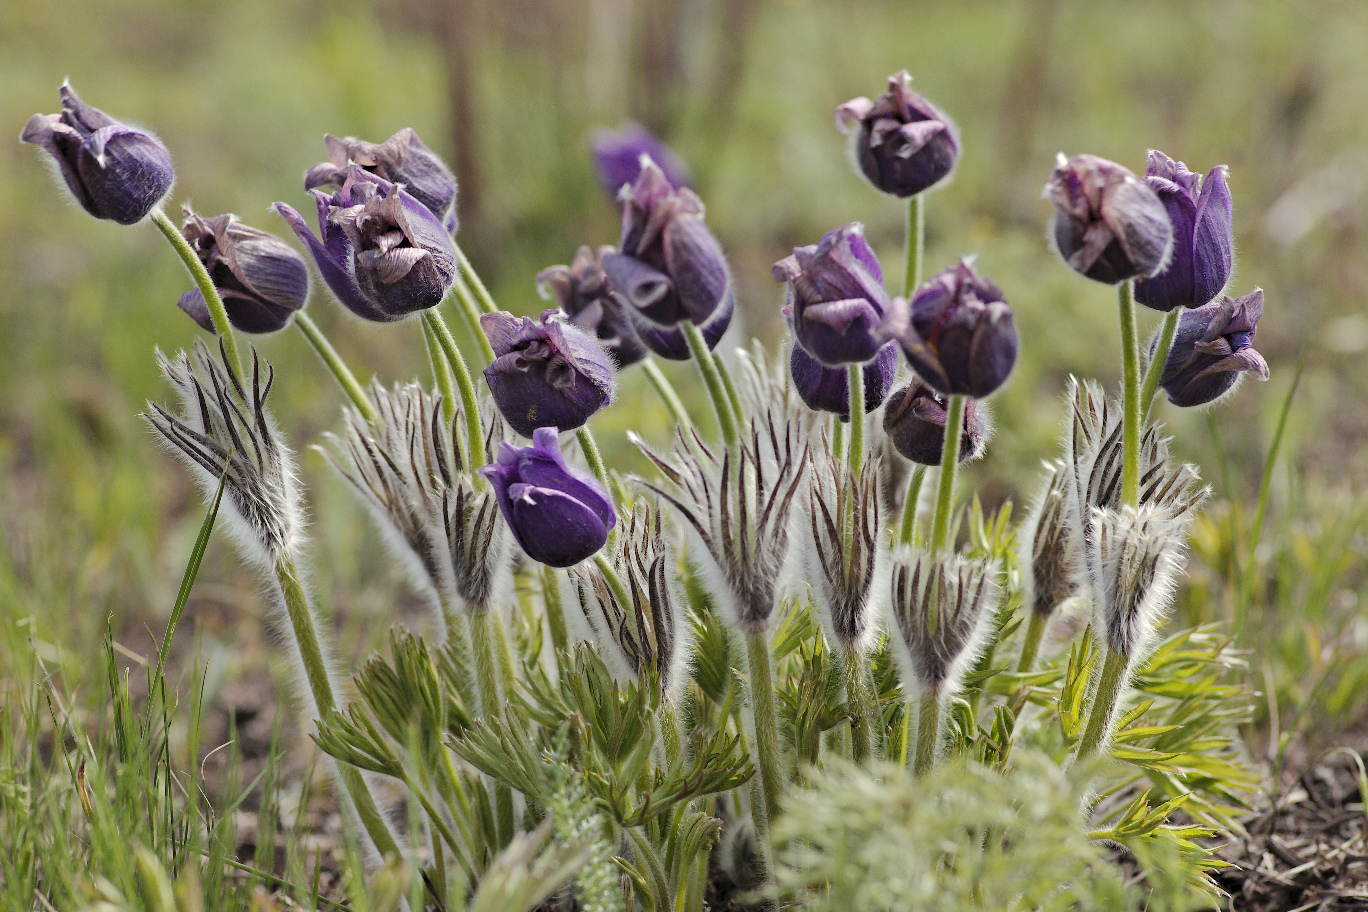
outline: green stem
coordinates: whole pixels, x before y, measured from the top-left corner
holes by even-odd
[[[172,246],[190,273],[205,301],[216,334],[222,342],[230,368],[234,370],[238,377],[242,377],[242,364],[234,335],[221,297],[206,269],[197,254],[175,225],[158,205],[150,213],[151,220]]]
[[[724,442],[729,449],[738,444],[738,431],[731,404],[714,360],[699,329],[692,322],[685,320],[680,325],[689,347],[692,358],[701,374],[713,404],[717,417],[720,431]]]
[[[460,272],[462,276],[468,277],[479,302],[479,308],[485,313],[492,313],[497,312],[498,308],[486,287],[474,269],[460,246],[453,241]]]
[[[1142,416],[1147,414],[1158,388],[1159,382],[1176,334],[1182,307],[1178,307],[1166,314],[1161,326],[1157,345],[1144,376],[1139,402],[1139,408]]]
[[[430,309],[423,314],[425,325],[431,328],[443,353],[455,377],[460,393],[469,443],[469,457],[468,470],[472,472],[486,463],[483,435],[483,426],[480,420],[474,384],[463,357],[440,313]],[[474,475],[477,479],[483,476]]]
[[[950,521],[954,506],[954,492],[965,411],[965,397],[961,395],[949,395],[948,400],[946,428],[944,438],[937,503],[934,516],[930,548],[933,555],[945,549],[948,544]]]
[[[715,351],[712,354],[713,360],[726,393],[733,414],[737,420],[739,428],[744,413],[738,391],[725,361],[719,353]]]
[[[1081,760],[1092,756],[1102,749],[1105,740],[1109,734],[1110,725],[1118,700],[1125,685],[1129,663],[1126,657],[1115,651],[1108,650],[1099,679],[1086,727],[1077,749],[1077,759]]]
[[[1122,506],[1137,506],[1139,501],[1139,442],[1141,418],[1137,331],[1132,281],[1128,280],[1118,285],[1119,314],[1122,360],[1123,406],[1123,451]]]
[[[456,415],[457,403],[450,369],[435,331],[425,318],[421,324],[435,384],[438,392],[441,396],[444,419],[449,426],[453,423]],[[456,440],[456,446],[461,447],[463,442]],[[465,454],[461,453],[461,459],[465,463]]]
[[[851,363],[848,367],[848,387],[850,407],[850,432],[848,461],[852,477],[858,482],[862,473],[864,452],[865,410],[863,365]]]
[[[784,790],[772,677],[770,648],[764,632],[745,634],[751,680],[751,705],[755,735],[754,754],[760,776],[762,807],[756,817],[756,828],[769,858],[769,823],[779,814]]]
[[[558,581],[553,568],[543,567],[542,593],[552,645],[558,654],[567,652],[569,647],[568,634]]]
[[[919,283],[923,268],[924,246],[924,194],[920,193],[908,199],[906,243],[906,267],[903,296],[910,297]]]
[[[659,711],[659,721],[667,764],[674,767],[682,758],[682,728],[677,709],[670,699],[662,699]]]
[[[627,589],[616,570],[600,550],[593,558],[596,566],[603,575],[615,599],[623,612],[630,617],[632,608],[632,601]]]
[[[1048,615],[1032,609],[1030,615],[1024,637],[1022,649],[1016,670],[1020,674],[1025,674],[1032,671],[1035,663],[1047,624]]]
[[[907,489],[904,500],[898,542],[899,544],[910,545],[916,540],[916,518],[918,503],[926,472],[926,466],[918,464],[910,472]]]
[[[502,661],[498,654],[501,648],[497,640],[501,621],[492,610],[486,609],[469,612],[469,623],[483,718],[491,719],[499,715],[506,695],[500,685]],[[508,786],[495,782],[494,786],[499,844],[505,844],[511,838],[515,828],[512,794]]]
[[[307,314],[301,310],[295,314],[294,322],[326,366],[332,373],[343,390],[363,417],[373,423],[378,419],[378,415],[361,384],[323,333]]]
[[[685,432],[693,428],[692,419],[670,382],[653,359],[648,357],[641,362],[643,371],[661,399],[676,425]]]
[[[873,753],[873,737],[871,721],[873,702],[865,656],[855,645],[842,645],[841,655],[845,676],[847,703],[851,717],[852,759],[857,763],[865,763]]]
[[[496,357],[491,344],[480,323],[481,310],[473,298],[470,290],[458,272],[453,284],[453,292],[457,300],[462,317],[471,336],[476,340],[487,363],[492,363]]]
[[[917,776],[922,776],[934,767],[939,747],[940,705],[939,695],[933,692],[927,692],[917,700],[918,710],[917,742],[912,771]]]
[[[576,430],[576,436],[589,469],[606,491],[612,491],[612,483],[596,443],[587,426],[582,426]]]

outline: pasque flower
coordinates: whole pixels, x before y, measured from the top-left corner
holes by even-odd
[[[104,112],[83,102],[67,82],[59,90],[63,109],[60,114],[34,114],[28,121],[20,137],[23,142],[39,145],[52,155],[66,184],[82,208],[95,217],[130,225],[142,220],[170,190],[175,178],[169,151],[153,134],[117,121]]]
[[[305,190],[320,188],[338,190],[345,183],[350,165],[354,164],[390,182],[403,185],[405,190],[438,217],[449,232],[454,234],[458,226],[455,205],[457,186],[454,175],[445,163],[425,145],[412,128],[404,128],[382,143],[377,144],[350,137],[340,138],[325,134],[325,146],[329,161],[314,166],[305,173]]]
[[[1178,307],[1197,308],[1210,302],[1223,290],[1229,280],[1233,263],[1232,199],[1226,181],[1227,166],[1213,166],[1204,179],[1158,150],[1150,150],[1144,183],[1155,191],[1166,209],[1173,228],[1173,253],[1166,267],[1151,277],[1138,280],[1135,286],[1135,301],[1153,309],[1166,312]]]
[[[943,114],[911,89],[911,76],[904,70],[889,77],[889,91],[874,101],[859,96],[836,109],[837,128],[851,137],[854,157],[865,177],[879,190],[901,197],[911,197],[931,187],[949,175],[955,166],[960,150],[955,128]]]
[[[597,411],[610,402],[614,388],[614,371],[609,354],[591,336],[560,318],[557,310],[546,310],[538,321],[502,312],[483,314],[479,320],[497,358],[483,371],[490,391],[504,418],[520,434],[530,438],[538,428],[551,427],[564,431],[580,427]]]
[[[521,547],[533,559],[553,567],[568,567],[588,558],[602,548],[617,518],[607,492],[591,477],[568,467],[560,452],[556,430],[550,426],[535,430],[532,446],[519,448],[503,442],[496,462],[479,470],[493,485],[504,519]]]
[[[878,336],[875,331],[888,304],[881,269],[859,223],[852,223],[823,235],[818,244],[793,249],[793,254],[777,262],[771,271],[775,279],[786,283],[786,311],[790,316],[798,344],[819,361],[830,366],[867,362],[873,358],[887,340]]]
[[[734,304],[730,273],[720,247],[703,220],[704,205],[690,189],[674,189],[655,162],[645,161],[638,181],[623,190],[622,233],[618,251],[601,255],[601,265],[610,282],[628,304],[643,344],[663,357],[681,360],[689,356],[678,325],[686,319],[700,327],[710,346],[715,344],[729,324]]]
[[[295,313],[305,305],[308,294],[308,272],[302,257],[295,249],[276,236],[244,224],[231,214],[205,219],[186,207],[182,234],[196,252],[221,296],[230,321],[240,332],[267,333],[283,329]],[[203,294],[196,287],[182,295],[177,304],[206,331],[215,332]]]
[[[910,385],[894,392],[890,397],[884,415],[884,430],[896,450],[904,457],[916,463],[929,466],[938,466],[942,463],[945,434],[948,418],[945,398],[915,379]],[[969,397],[966,402],[959,454],[960,462],[976,458],[983,453],[991,430],[985,403]]]
[[[385,323],[439,304],[455,277],[455,253],[451,238],[435,214],[401,187],[352,164],[340,189],[331,195],[319,190],[310,191],[317,201],[320,236],[313,235],[298,212],[283,202],[273,206],[308,247],[326,283],[343,305],[362,318]]]
[[[794,387],[809,409],[836,413],[842,421],[849,421],[850,415],[849,379],[846,367],[830,367],[821,363],[799,345],[794,345],[790,354],[790,371]],[[866,413],[872,412],[883,404],[896,378],[897,370],[897,346],[890,342],[883,347],[874,358],[863,365],[864,400]]]
[[[1001,291],[993,282],[975,273],[967,259],[956,266],[940,271],[917,289],[910,300],[897,296],[890,303],[879,331],[887,338],[897,339],[914,370],[929,387],[943,394],[984,398],[1003,384],[1013,368],[1019,345],[1011,308],[1003,301]]]
[[[1173,230],[1167,209],[1153,190],[1122,165],[1093,155],[1077,155],[1066,160],[1062,155],[1044,191],[1056,209],[1052,233],[1059,253],[1071,268],[1089,278],[1112,285],[1132,278],[1153,276],[1167,264],[1173,244]]]
[[[1159,382],[1173,404],[1184,407],[1199,406],[1215,402],[1233,390],[1242,373],[1249,372],[1265,380],[1269,378],[1269,369],[1263,357],[1251,347],[1263,306],[1263,291],[1257,287],[1251,294],[1237,298],[1226,296],[1180,315],[1176,335],[1162,371]],[[1157,344],[1157,337],[1151,344],[1151,354]]]
[[[628,305],[608,281],[601,265],[601,256],[615,251],[611,246],[600,247],[597,254],[586,246],[581,246],[570,266],[560,265],[549,267],[538,274],[536,281],[539,292],[544,299],[554,299],[573,324],[593,335],[608,352],[619,369],[635,363],[646,357],[649,353],[637,334],[627,310]]]
[[[624,185],[634,184],[642,171],[641,159],[644,154],[659,167],[669,184],[676,189],[692,186],[688,169],[684,162],[653,134],[638,123],[629,121],[616,130],[600,129],[593,134],[590,145],[597,176],[604,189],[615,196]]]

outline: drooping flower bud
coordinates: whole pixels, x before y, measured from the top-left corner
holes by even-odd
[[[879,332],[899,342],[913,369],[929,387],[943,394],[984,398],[1000,387],[1009,376],[1017,357],[1018,339],[1011,308],[1003,300],[1001,291],[993,282],[975,273],[966,259],[956,266],[940,271],[917,289],[910,300],[898,296],[891,301]]]
[[[1183,408],[1214,403],[1233,390],[1243,372],[1249,372],[1266,381],[1270,375],[1264,358],[1251,347],[1263,306],[1263,291],[1257,287],[1251,294],[1237,298],[1227,296],[1180,315],[1176,334],[1160,377],[1160,385],[1168,394],[1170,402]],[[1157,335],[1150,345],[1151,357],[1157,345]]]
[[[304,307],[308,296],[308,272],[302,257],[295,249],[276,236],[243,224],[230,214],[204,219],[185,206],[182,234],[198,255],[220,295],[231,324],[241,332],[266,333],[277,331],[287,326],[294,313]],[[203,294],[196,287],[182,295],[177,304],[208,332],[215,332]]]
[[[790,354],[790,371],[795,389],[809,409],[836,413],[842,421],[850,421],[849,377],[847,367],[830,367],[823,364],[798,345],[794,345]],[[897,375],[897,346],[889,342],[863,368],[865,410],[867,414],[882,406]]]
[[[349,166],[354,164],[392,183],[402,184],[405,190],[438,218],[449,233],[455,234],[458,226],[455,204],[458,189],[454,175],[441,158],[431,151],[411,128],[404,128],[379,145],[350,137],[340,138],[325,134],[325,146],[329,160],[314,166],[306,172],[304,180],[306,191],[321,188],[338,191],[346,181]]]
[[[580,248],[572,264],[552,266],[539,273],[536,279],[538,290],[544,299],[554,299],[573,324],[596,337],[598,341],[610,354],[619,369],[636,363],[650,354],[640,339],[626,310],[627,305],[607,280],[600,262],[603,254],[615,252],[611,246],[600,247],[597,256],[588,246]]]
[[[786,283],[786,311],[790,316],[799,345],[819,361],[830,366],[867,362],[874,358],[886,340],[877,336],[875,331],[888,304],[881,269],[859,223],[852,223],[823,235],[818,244],[795,249],[793,254],[777,262],[771,271],[775,279]]]
[[[550,426],[535,430],[532,446],[520,448],[502,442],[497,461],[479,470],[493,485],[503,517],[521,547],[533,559],[553,567],[568,567],[588,558],[602,548],[617,518],[607,492],[591,477],[568,467],[560,452],[556,430]]]
[[[703,202],[689,189],[674,190],[658,166],[647,160],[636,183],[623,191],[622,235],[618,253],[605,253],[600,260],[606,276],[627,302],[643,343],[662,357],[680,360],[688,357],[680,331],[676,327],[686,319],[699,327],[712,346],[729,324],[734,302],[730,274],[720,247],[705,223]]]
[[[68,82],[59,89],[63,109],[60,114],[31,116],[19,139],[42,146],[54,159],[66,184],[79,204],[91,215],[129,226],[141,220],[167,195],[175,179],[169,151],[154,135],[113,119],[104,112],[81,101]]]
[[[914,380],[910,385],[894,392],[890,397],[884,415],[884,430],[896,450],[907,459],[925,466],[939,466],[942,461],[947,420],[947,404],[943,397],[919,381]],[[965,422],[962,431],[959,453],[961,463],[981,456],[992,433],[986,404],[972,397],[965,400]]]
[[[680,158],[655,136],[638,123],[629,121],[616,131],[605,129],[595,131],[590,142],[591,151],[600,185],[615,198],[623,186],[634,184],[642,171],[642,155],[646,156],[658,165],[669,184],[676,189],[688,187],[692,184],[688,168]]]
[[[1227,166],[1214,166],[1202,180],[1181,162],[1176,162],[1157,150],[1150,150],[1144,183],[1154,190],[1165,207],[1173,227],[1173,252],[1168,264],[1153,276],[1135,282],[1135,302],[1165,313],[1179,307],[1196,308],[1209,303],[1223,290],[1229,280],[1233,263],[1233,203],[1226,181]]]
[[[352,164],[340,190],[330,196],[319,190],[310,191],[317,201],[320,237],[314,235],[296,210],[284,203],[275,203],[273,209],[283,217],[309,249],[326,283],[340,302],[359,317],[376,322],[390,322],[439,304],[454,280],[457,263],[451,237],[434,214],[401,187]]]
[[[851,137],[853,155],[863,174],[876,189],[904,198],[913,196],[933,186],[948,176],[955,166],[960,150],[955,128],[941,112],[912,90],[910,74],[904,70],[889,77],[889,91],[873,101],[860,96],[836,109],[836,128]]]
[[[1162,269],[1169,259],[1173,244],[1173,230],[1166,208],[1152,189],[1120,164],[1092,155],[1082,154],[1066,160],[1061,153],[1057,167],[1044,191],[1056,209],[1052,234],[1059,253],[1072,269],[1091,279],[1112,285],[1136,277],[1150,277]]]
[[[516,432],[530,438],[538,428],[553,427],[562,431],[580,427],[596,412],[610,402],[614,389],[614,370],[608,354],[590,335],[557,317],[558,310],[546,310],[538,322],[504,312],[481,315],[480,322],[497,358],[483,371],[491,393],[505,419]]]

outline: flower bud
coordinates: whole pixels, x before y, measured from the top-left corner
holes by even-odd
[[[884,429],[896,450],[907,459],[925,466],[939,466],[942,461],[946,426],[948,419],[945,399],[915,379],[910,385],[892,393],[884,414]],[[991,432],[986,403],[967,397],[959,453],[960,463],[982,456]]]
[[[838,415],[842,421],[850,421],[849,377],[847,367],[827,367],[798,345],[793,345],[790,356],[790,370],[794,387],[805,404],[812,410],[832,412]],[[865,411],[870,413],[882,406],[897,375],[897,347],[890,342],[882,348],[875,357],[863,366]]]
[[[639,338],[626,309],[626,303],[607,280],[600,262],[603,254],[615,252],[611,246],[601,247],[597,255],[585,246],[579,250],[571,266],[557,265],[543,270],[536,279],[539,292],[544,299],[554,299],[573,324],[596,337],[598,341],[609,353],[619,369],[640,361],[650,353]]]
[[[851,137],[853,155],[863,174],[878,190],[904,198],[918,194],[946,178],[954,168],[960,151],[955,128],[941,112],[912,90],[910,75],[904,70],[889,77],[889,91],[872,102],[864,97],[858,97],[836,109],[836,128]]]
[[[879,332],[898,341],[913,368],[926,385],[943,394],[985,398],[1005,382],[1015,363],[1019,344],[1011,309],[1002,299],[1002,293],[993,282],[976,274],[967,259],[936,274],[916,290],[911,300],[900,297],[892,299]]]
[[[1071,268],[1090,279],[1113,285],[1135,277],[1147,278],[1159,272],[1168,261],[1173,244],[1173,230],[1166,208],[1152,189],[1120,164],[1085,153],[1065,160],[1062,153],[1045,191],[1056,209],[1052,235],[1059,252]]]
[[[320,237],[313,235],[298,212],[283,202],[272,207],[283,217],[309,249],[326,283],[341,303],[358,316],[376,322],[390,322],[439,304],[454,280],[456,268],[455,251],[450,236],[434,214],[400,186],[372,174],[353,164],[341,189],[330,196],[319,190],[310,191],[317,201]]]
[[[504,312],[481,314],[480,323],[497,357],[483,372],[499,411],[518,434],[531,438],[538,428],[553,427],[562,431],[581,427],[596,411],[610,403],[614,389],[613,367],[608,353],[587,333],[555,317],[560,312],[547,309],[538,322]]]
[[[793,254],[777,262],[771,271],[775,279],[786,283],[786,310],[790,315],[799,345],[828,367],[867,362],[874,358],[886,340],[874,333],[888,304],[880,266],[858,222],[824,234],[818,244],[795,249]]]
[[[647,331],[655,329],[671,330],[686,319],[705,329],[722,321],[722,331],[729,320],[734,298],[729,271],[720,247],[703,220],[704,205],[690,189],[674,190],[658,166],[647,160],[637,181],[623,192],[622,234],[618,253],[605,253],[600,260],[605,274],[630,307],[630,313],[645,344],[663,357],[679,358],[679,351],[671,346],[671,339]]]
[[[568,467],[561,454],[555,428],[546,427],[535,430],[532,447],[519,448],[502,442],[497,461],[478,470],[492,483],[504,519],[521,547],[533,559],[553,567],[568,567],[588,558],[602,548],[617,518],[607,492],[591,477]]]
[[[54,158],[68,187],[82,208],[95,217],[130,225],[142,220],[168,193],[174,181],[174,172],[168,150],[156,137],[147,132],[116,121],[105,113],[81,101],[69,84],[65,82],[59,91],[63,108],[60,114],[47,115],[35,114],[28,121],[20,137],[21,141],[40,145]]]
[[[430,210],[451,234],[455,234],[458,226],[455,204],[457,187],[454,175],[444,162],[426,146],[411,128],[404,128],[383,143],[376,144],[349,137],[341,139],[325,134],[325,146],[329,161],[315,165],[306,172],[304,180],[306,191],[321,188],[338,191],[346,181],[349,166],[353,164],[392,183],[402,184],[405,191]]]
[[[308,272],[302,257],[279,237],[243,224],[230,214],[204,219],[186,207],[182,235],[195,251],[221,297],[231,324],[241,332],[266,333],[280,330],[287,325],[295,312],[303,308],[308,297]],[[196,287],[182,295],[177,304],[208,332],[215,332],[203,295]]]
[[[1151,277],[1136,282],[1135,301],[1156,310],[1167,312],[1179,307],[1196,308],[1209,303],[1223,290],[1229,280],[1233,263],[1232,199],[1226,182],[1227,166],[1214,166],[1202,181],[1181,162],[1175,162],[1158,150],[1150,150],[1144,182],[1157,194],[1167,211],[1173,228],[1173,254],[1166,267]]]
[[[1269,369],[1262,356],[1251,347],[1263,306],[1263,291],[1257,287],[1251,294],[1233,299],[1227,296],[1180,315],[1176,334],[1159,380],[1171,403],[1181,407],[1192,407],[1214,403],[1233,390],[1242,372],[1251,372],[1264,381],[1269,378]],[[1157,334],[1150,344],[1151,358],[1157,346]]]
[[[590,143],[597,176],[602,187],[615,197],[624,185],[634,184],[642,171],[642,155],[646,156],[658,165],[669,184],[676,189],[691,187],[691,181],[688,169],[682,160],[655,136],[639,124],[628,121],[617,131],[602,129],[595,132]]]
[[[891,643],[907,684],[913,682],[926,693],[941,698],[958,692],[965,674],[977,659],[988,637],[999,596],[995,566],[957,556],[946,558],[904,549],[894,555],[891,607],[894,622]]]

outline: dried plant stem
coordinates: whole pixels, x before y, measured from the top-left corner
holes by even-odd
[[[336,350],[318,327],[306,313],[301,310],[294,315],[294,322],[324,364],[332,373],[342,389],[362,416],[371,423],[375,422],[378,416],[364,389]]]
[[[765,632],[745,634],[751,680],[751,705],[755,737],[754,750],[756,766],[759,771],[761,805],[755,815],[756,828],[767,860],[769,856],[769,823],[780,811],[784,789],[772,676],[770,648]]]
[[[954,508],[954,489],[959,460],[959,453],[966,406],[964,395],[949,395],[936,510],[934,514],[930,547],[932,554],[939,553],[948,547],[950,521]]]
[[[432,331],[454,375],[460,393],[469,443],[469,465],[473,470],[486,464],[483,435],[483,426],[480,420],[474,385],[466,364],[444,320],[436,310],[427,310],[423,316],[424,326]],[[481,476],[476,475],[477,483]]]
[[[848,463],[852,476],[857,483],[862,474],[864,451],[865,409],[863,364],[849,364],[848,369],[848,386],[850,405],[850,434]]]
[[[1147,414],[1158,388],[1159,382],[1166,361],[1176,334],[1180,315],[1183,308],[1180,306],[1167,313],[1161,326],[1157,345],[1144,376],[1140,397],[1139,406],[1142,417]]]
[[[940,704],[939,694],[928,690],[914,701],[917,705],[918,724],[916,748],[911,771],[917,776],[924,775],[934,767],[939,748]],[[909,704],[908,713],[912,713],[912,708]]]
[[[918,464],[911,470],[905,495],[899,531],[898,543],[904,545],[910,545],[916,540],[916,517],[918,504],[926,472],[925,465]]]
[[[469,288],[466,284],[462,275],[458,272],[453,283],[452,290],[460,307],[460,311],[469,332],[479,345],[486,362],[493,362],[496,357],[491,344],[480,324],[481,310],[475,301]]]
[[[150,219],[171,245],[186,267],[206,302],[208,312],[216,333],[225,350],[227,363],[238,377],[242,377],[242,364],[234,335],[222,299],[203,264],[194,250],[175,225],[160,207],[156,205],[150,213]]]
[[[717,366],[708,348],[700,330],[692,322],[685,320],[680,325],[689,347],[692,358],[701,374],[717,415],[720,433],[728,448],[736,447],[739,439],[735,415]]]
[[[478,302],[479,309],[485,313],[492,313],[497,312],[498,308],[486,287],[475,271],[459,244],[453,242],[459,268],[459,275],[462,279],[469,277],[469,286],[474,292]]]
[[[671,384],[654,360],[648,356],[641,363],[643,371],[661,399],[675,424],[683,431],[689,431],[693,426],[691,417]]]
[[[841,656],[845,678],[847,704],[851,719],[851,758],[858,763],[865,763],[873,754],[873,733],[870,719],[873,709],[873,702],[866,658],[863,652],[855,645],[842,645]]]
[[[1084,732],[1079,742],[1076,756],[1079,761],[1092,756],[1101,750],[1109,734],[1110,725],[1118,700],[1125,685],[1129,663],[1128,658],[1117,651],[1107,650]]]
[[[1118,286],[1119,317],[1122,361],[1123,411],[1123,451],[1122,506],[1137,506],[1139,501],[1139,444],[1141,416],[1139,367],[1135,306],[1132,281],[1128,280]]]
[[[919,283],[923,269],[924,245],[924,226],[925,222],[924,209],[925,193],[918,193],[907,200],[906,269],[903,290],[903,297],[910,297]]]

